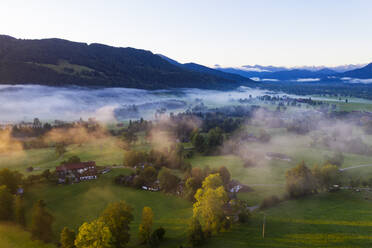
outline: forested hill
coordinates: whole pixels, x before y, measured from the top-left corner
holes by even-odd
[[[58,39],[24,40],[2,35],[0,39],[0,84],[37,84],[55,86],[75,85],[84,86],[123,87],[150,89],[189,87],[215,89],[226,89],[244,85],[255,84],[252,80],[240,76],[232,78],[230,73],[222,74],[218,71],[212,69],[208,70],[193,70],[193,68],[185,68],[177,66],[149,51],[131,48],[121,48],[98,44],[87,44]]]

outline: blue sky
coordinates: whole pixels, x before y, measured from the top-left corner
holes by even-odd
[[[195,62],[210,66],[217,64],[224,66],[237,66],[251,64],[292,66],[299,65],[333,65],[365,63],[372,62],[372,0],[275,0],[245,1],[233,0],[229,1],[189,0],[185,1],[169,0],[135,0],[131,1],[117,0],[81,0],[77,1],[69,0],[0,0],[0,33],[20,38],[46,38],[55,37],[90,43],[95,42],[117,46],[141,48],[166,55],[181,62]]]

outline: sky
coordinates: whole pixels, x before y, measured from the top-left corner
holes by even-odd
[[[209,66],[220,65],[225,67],[257,64],[283,66],[321,65],[329,66],[367,63],[372,62],[372,1],[368,0],[239,0],[224,1],[218,0],[207,0],[99,0],[0,0],[0,33],[24,39],[59,38],[88,43],[101,43],[115,46],[140,48],[165,55],[183,63],[194,62]]]

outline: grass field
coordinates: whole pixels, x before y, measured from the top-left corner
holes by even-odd
[[[372,193],[356,193],[348,191],[334,193],[327,193],[296,200],[287,201],[282,203],[278,206],[263,212],[255,213],[249,225],[240,225],[236,226],[231,230],[213,238],[207,243],[206,247],[212,247],[216,248],[223,247],[237,248],[250,247],[266,247],[270,248],[277,247],[347,247],[372,247]],[[266,216],[265,238],[262,237],[262,225],[264,212]]]
[[[116,164],[118,165],[123,163],[124,155],[123,149],[118,146],[115,138],[106,138],[102,139],[99,139],[92,142],[79,145],[71,145],[67,147],[67,152],[60,157],[57,156],[54,148],[32,149],[10,154],[0,154],[0,168],[8,168],[19,171],[26,175],[30,174],[25,169],[31,166],[37,169],[32,173],[41,173],[42,170],[49,169],[54,169],[63,161],[74,155],[78,155],[82,161],[95,161],[97,165],[103,166]]]
[[[277,138],[269,145],[258,143],[251,143],[245,149],[260,155],[261,160],[255,166],[247,168],[243,168],[243,161],[237,156],[232,155],[216,156],[206,156],[196,155],[188,161],[195,167],[203,168],[207,166],[211,168],[218,168],[223,165],[230,171],[232,178],[238,180],[242,183],[250,186],[256,191],[247,193],[240,193],[239,197],[246,200],[252,205],[258,204],[266,197],[273,195],[282,196],[285,192],[285,174],[287,170],[297,165],[299,162],[304,161],[310,168],[316,165],[322,165],[325,161],[326,156],[333,156],[334,153],[325,149],[309,147],[309,140],[294,137],[289,140],[285,139],[285,143],[296,142],[290,145],[280,145],[281,140]],[[372,157],[356,154],[344,153],[344,162],[342,168],[357,165],[368,164],[372,164]],[[362,167],[357,169],[349,170],[344,172],[346,180],[350,177],[356,179],[367,179],[372,177],[372,167]],[[268,160],[264,157],[266,152],[277,152],[285,154],[292,158],[292,161]]]
[[[41,185],[34,187],[26,193],[26,199],[27,209],[31,209],[33,203],[39,199],[45,200],[47,206],[55,217],[54,229],[56,241],[60,232],[64,226],[77,230],[80,225],[85,221],[90,221],[98,217],[102,210],[106,207],[108,203],[124,200],[134,208],[133,214],[135,218],[131,226],[132,238],[132,244],[136,243],[138,227],[141,219],[141,214],[143,206],[150,206],[154,212],[154,229],[161,226],[166,229],[166,234],[167,240],[163,243],[167,247],[177,247],[177,245],[185,241],[188,221],[192,214],[191,203],[183,199],[158,192],[149,192],[115,185],[112,178],[119,174],[129,173],[132,171],[125,169],[115,169],[109,173],[101,176],[98,180],[69,185]]]
[[[256,247],[372,247],[372,192],[357,193],[352,191],[342,191],[334,193],[325,193],[300,199],[283,202],[277,206],[262,212],[255,212],[248,224],[237,224],[230,230],[213,237],[202,247],[229,247],[233,248]],[[55,229],[56,235],[63,226],[77,228],[82,222],[96,218],[108,202],[124,199],[134,207],[135,220],[131,227],[132,237],[131,246],[135,245],[138,226],[142,207],[148,205],[155,211],[155,227],[162,226],[167,230],[166,240],[160,247],[177,247],[181,244],[185,244],[187,222],[191,214],[191,204],[181,199],[159,193],[146,192],[117,186],[111,184],[111,178],[115,175],[126,171],[118,168],[112,175],[107,174],[100,181],[88,182],[66,186],[40,186],[28,192],[28,206],[31,202],[30,198],[36,199],[41,198],[45,199],[50,209],[56,217]],[[263,213],[266,217],[265,239],[262,238],[262,227]]]
[[[30,237],[30,233],[24,230],[18,226],[14,224],[10,223],[1,223],[0,221],[0,247],[3,248],[54,248],[56,247],[52,244],[48,244],[48,245],[41,242],[36,241],[32,241]]]

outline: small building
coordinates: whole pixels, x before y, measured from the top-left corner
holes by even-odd
[[[228,185],[228,189],[230,193],[247,192],[252,192],[253,190],[252,188],[248,186],[243,184],[236,180],[231,180]]]
[[[73,182],[78,182],[82,181],[87,180],[97,179],[98,175],[96,165],[94,161],[90,161],[88,162],[84,162],[67,164],[63,164],[59,166],[56,167],[56,171],[58,176],[58,179],[59,183],[64,183],[68,181],[66,180],[69,180]]]

